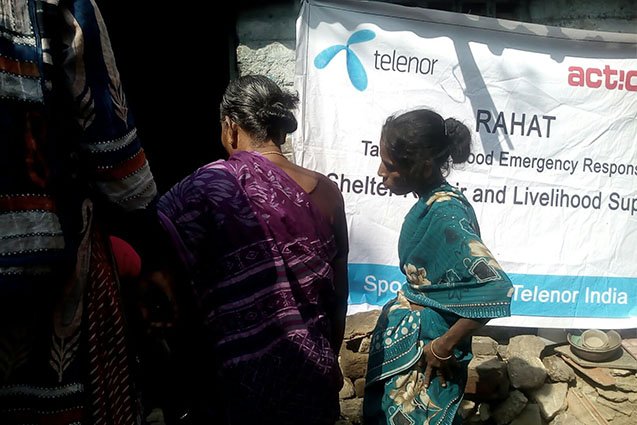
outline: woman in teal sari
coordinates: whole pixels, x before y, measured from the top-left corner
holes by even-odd
[[[474,210],[461,191],[447,183],[445,179],[451,163],[465,163],[470,154],[471,134],[466,126],[453,118],[445,119],[433,111],[421,109],[388,118],[383,126],[380,143],[381,164],[378,172],[387,188],[398,195],[414,192],[420,197],[405,218],[399,240],[400,266],[406,277],[406,282],[395,298],[384,307],[373,334],[369,358],[364,405],[365,424],[411,425],[416,424],[457,425],[461,422],[457,412],[464,393],[468,364],[471,358],[470,334],[492,318],[508,316],[513,289],[510,280],[482,241]]]

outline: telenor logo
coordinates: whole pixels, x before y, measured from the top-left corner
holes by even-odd
[[[375,38],[376,34],[370,30],[359,30],[352,34],[347,41],[346,45],[337,44],[329,47],[322,51],[315,57],[314,64],[318,69],[322,69],[326,67],[335,56],[342,50],[346,50],[346,60],[348,76],[353,86],[360,91],[364,91],[367,87],[368,82],[366,72],[360,60],[350,47],[353,44],[365,42],[369,41]]]

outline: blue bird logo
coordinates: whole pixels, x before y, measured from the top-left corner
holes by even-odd
[[[365,42],[369,41],[375,38],[376,34],[370,30],[360,30],[353,33],[348,39],[345,45],[338,44],[329,47],[320,52],[314,59],[314,65],[319,69],[325,68],[336,55],[342,50],[346,50],[346,60],[348,76],[353,86],[360,91],[364,91],[367,87],[368,81],[366,72],[360,60],[350,47],[353,44]]]

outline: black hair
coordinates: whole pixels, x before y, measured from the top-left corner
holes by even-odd
[[[220,108],[221,119],[227,116],[252,136],[257,143],[261,143],[271,138],[277,145],[283,144],[286,135],[295,131],[298,124],[293,112],[299,101],[298,95],[281,89],[274,81],[264,75],[246,75],[232,81],[228,85],[223,96]]]
[[[407,179],[420,184],[424,177],[424,169],[429,160],[432,164],[435,178],[445,177],[449,172],[451,163],[461,164],[468,160],[471,150],[471,134],[469,129],[461,122],[453,118],[444,119],[436,112],[426,109],[417,109],[398,115],[392,115],[387,118],[383,126],[381,136],[390,157]]]

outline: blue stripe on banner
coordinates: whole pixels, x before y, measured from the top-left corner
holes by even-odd
[[[508,273],[515,289],[511,309],[513,315],[574,318],[581,317],[618,318],[637,317],[637,277],[604,277],[582,276],[534,275]],[[349,304],[359,304],[382,305],[394,297],[396,292],[403,284],[405,277],[398,267],[375,264],[349,264],[350,288]]]
[[[519,315],[559,317],[595,317],[614,318],[637,317],[637,277],[604,277],[509,274],[515,288],[512,306],[512,314]]]
[[[350,291],[349,300],[349,304],[358,304],[383,305],[388,301],[392,299],[405,281],[405,276],[397,266],[390,266],[375,264],[354,264],[350,263],[348,266]]]

